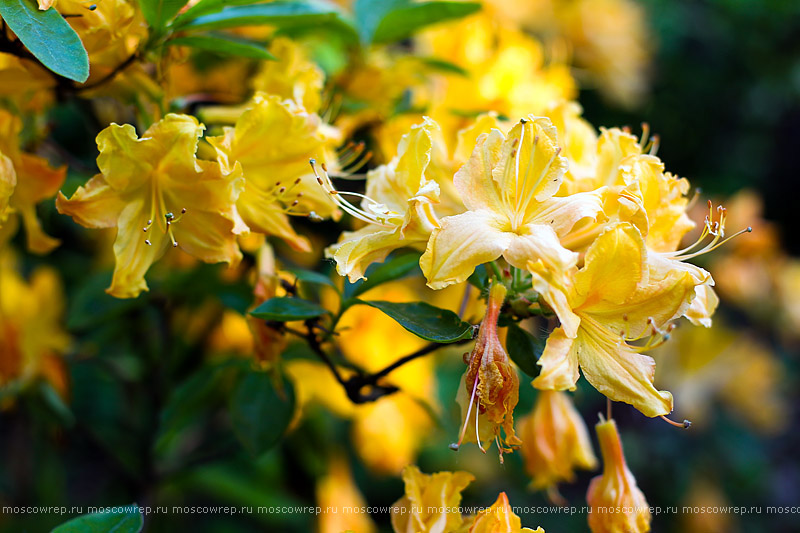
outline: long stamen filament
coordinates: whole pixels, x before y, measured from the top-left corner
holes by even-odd
[[[462,444],[469,421],[470,416],[474,402],[477,389],[478,381],[477,377],[476,377],[472,392],[470,397],[470,401],[466,415],[464,424],[460,433],[459,439],[457,443],[449,445],[452,450],[458,450]],[[476,439],[479,438],[476,432]]]

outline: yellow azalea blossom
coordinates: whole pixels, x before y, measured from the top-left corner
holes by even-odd
[[[69,343],[69,337],[63,328],[64,300],[63,291],[57,273],[50,268],[42,267],[34,271],[27,282],[18,273],[14,260],[10,255],[4,254],[0,259],[0,388],[15,383],[25,385],[37,378],[46,379],[63,398],[68,393],[68,373],[61,358]]]
[[[552,102],[575,98],[577,87],[568,67],[560,58],[547,62],[544,48],[540,42],[516,28],[500,24],[485,12],[478,14],[422,32],[418,38],[423,51],[434,57],[441,58],[460,66],[468,72],[468,76],[441,75],[434,79],[431,101],[436,108],[466,112],[485,112],[491,110],[511,117],[524,116],[530,113],[540,114]]]
[[[311,248],[307,239],[295,233],[289,222],[289,215],[328,217],[338,214],[335,205],[315,181],[308,165],[309,158],[326,159],[337,142],[323,129],[321,119],[289,100],[283,100],[278,96],[259,94],[254,97],[250,108],[239,117],[234,128],[226,127],[223,135],[207,139],[215,148],[223,168],[231,173],[240,163],[245,177],[245,187],[236,204],[237,211],[250,231],[278,237],[284,240],[295,249],[308,252]]]
[[[603,460],[604,467],[603,474],[592,479],[587,492],[587,503],[592,507],[587,519],[592,533],[644,533],[650,530],[651,515],[648,504],[626,464],[618,431],[614,420],[603,420],[595,426]]]
[[[403,469],[402,475],[405,485],[405,495],[393,504],[391,511],[391,521],[394,533],[451,533],[460,529],[464,520],[458,510],[461,502],[461,493],[474,479],[473,475],[463,471],[424,474],[416,466],[410,465]]]
[[[320,111],[322,93],[324,82],[324,72],[313,62],[309,58],[300,45],[287,38],[279,37],[270,42],[269,51],[278,61],[264,61],[259,71],[252,79],[252,86],[255,91],[279,96],[285,99],[291,99],[307,111],[312,113]]]
[[[566,159],[559,155],[555,129],[549,119],[531,116],[522,120],[506,136],[494,128],[488,135],[481,135],[469,160],[455,175],[454,181],[468,212],[443,218],[439,227],[433,231],[419,264],[431,288],[437,289],[466,280],[478,265],[503,257],[513,266],[523,269],[529,260],[541,259],[554,269],[566,270],[576,264],[578,255],[561,246],[559,237],[570,231],[576,222],[584,218],[597,216],[601,209],[601,191],[577,194],[564,198],[552,197],[560,186],[567,164]]]
[[[532,413],[519,421],[519,433],[522,441],[521,452],[524,459],[526,470],[532,478],[531,486],[535,489],[543,489],[553,487],[561,481],[574,481],[574,468],[594,469],[598,463],[592,449],[586,425],[574,405],[569,395],[563,392],[543,390],[539,392]]]
[[[360,511],[366,506],[366,502],[355,481],[345,458],[340,455],[336,455],[329,461],[327,473],[316,482],[316,494],[317,504],[322,511],[318,519],[317,532],[322,533],[341,533],[347,531],[352,531],[360,533],[374,533],[377,528],[368,513]]]
[[[476,515],[472,524],[468,531],[471,533],[545,533],[541,526],[535,530],[521,526],[521,520],[512,510],[505,492],[501,492],[496,501],[492,506],[481,511]]]
[[[404,135],[398,146],[397,156],[389,163],[368,172],[366,195],[336,191],[326,172],[318,178],[320,183],[338,203],[343,210],[358,219],[368,223],[364,228],[353,232],[343,232],[339,242],[326,250],[326,255],[336,261],[338,274],[349,277],[352,282],[364,277],[365,270],[371,263],[384,260],[391,251],[403,247],[424,249],[431,233],[438,225],[438,218],[433,209],[439,198],[440,186],[427,174],[431,164],[432,136],[438,129],[438,124],[427,118],[422,124],[413,126],[408,134]],[[363,198],[360,209],[343,198],[347,194]]]
[[[655,366],[652,358],[641,353],[660,341],[670,321],[682,315],[688,307],[694,294],[694,282],[689,272],[678,269],[657,277],[651,275],[647,250],[640,232],[627,222],[610,228],[598,237],[586,253],[584,267],[578,271],[556,272],[547,269],[541,261],[529,263],[534,288],[556,312],[562,324],[551,333],[539,362],[541,372],[533,383],[536,388],[547,390],[575,389],[579,365],[587,380],[602,393],[613,400],[629,403],[649,417],[669,414],[672,409],[672,394],[657,390],[653,385]],[[628,341],[640,339],[649,335],[649,339],[644,346],[632,346]]]
[[[41,112],[55,99],[51,90],[56,84],[54,78],[48,70],[35,61],[14,56],[10,54],[0,53],[0,96],[9,103],[7,107],[25,112]]]
[[[56,204],[59,212],[72,216],[76,222],[90,228],[117,227],[117,235],[114,246],[116,261],[112,283],[106,292],[117,297],[135,297],[148,288],[144,276],[148,269],[170,246],[181,248],[191,255],[206,262],[237,263],[242,257],[235,240],[235,202],[242,186],[241,169],[237,164],[225,170],[218,163],[196,159],[197,142],[204,128],[195,118],[185,115],[170,114],[150,127],[139,139],[132,125],[112,125],[100,132],[97,141],[100,153],[97,163],[101,173],[92,178],[69,199],[59,192]]]
[[[497,326],[500,310],[505,300],[506,288],[500,283],[496,283],[491,286],[486,313],[481,325],[473,351],[463,357],[468,367],[461,380],[458,391],[457,400],[461,408],[464,421],[458,442],[450,447],[456,450],[464,442],[476,442],[481,450],[485,452],[483,443],[490,442],[493,438],[497,444],[502,462],[504,452],[511,451],[522,443],[515,435],[513,423],[513,411],[518,401],[519,378],[498,336]],[[505,435],[501,437],[501,429]]]
[[[49,252],[61,242],[45,234],[36,215],[36,204],[55,195],[63,183],[66,176],[66,167],[52,168],[45,159],[22,151],[19,145],[19,136],[22,126],[20,119],[7,111],[0,109],[0,171],[3,175],[3,183],[0,194],[0,245],[12,237],[18,226],[17,213],[25,229],[28,249],[32,252],[41,254]],[[12,194],[7,195],[13,181],[15,183]],[[5,203],[5,212],[6,218],[3,223],[3,203]],[[3,195],[7,198],[4,202]]]

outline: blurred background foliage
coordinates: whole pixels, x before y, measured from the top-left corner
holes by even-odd
[[[288,376],[299,375],[308,384],[292,388],[303,416],[294,416],[289,434],[268,452],[254,456],[242,448],[231,428],[231,404],[238,382],[249,373],[252,344],[242,318],[253,298],[248,273],[256,264],[249,254],[234,273],[219,265],[197,265],[179,252],[150,270],[150,293],[134,300],[117,300],[103,293],[110,280],[112,234],[99,238],[58,215],[51,201],[38,206],[44,227],[65,243],[47,257],[22,255],[19,267],[26,280],[41,267],[58,270],[61,289],[17,296],[47,309],[63,309],[71,345],[62,366],[53,371],[69,390],[64,401],[55,390],[57,380],[41,381],[24,394],[2,393],[0,492],[2,505],[208,505],[348,505],[352,482],[369,505],[390,506],[404,492],[397,468],[413,458],[424,472],[466,469],[479,479],[465,491],[464,505],[489,505],[502,490],[514,505],[549,505],[544,494],[531,492],[519,452],[507,456],[505,466],[469,446],[455,454],[447,448],[458,431],[459,415],[454,399],[462,371],[462,347],[447,347],[408,367],[419,387],[380,405],[351,406],[328,374],[316,375],[307,346],[291,344],[284,354]],[[644,121],[662,138],[659,154],[673,173],[688,177],[714,198],[728,198],[747,188],[753,193],[735,198],[744,213],[740,226],[754,225],[755,244],[746,237],[706,259],[719,282],[724,307],[718,313],[720,329],[677,332],[675,341],[658,355],[659,381],[675,392],[677,416],[696,420],[692,431],[680,431],[621,404],[614,407],[630,467],[652,506],[692,505],[795,506],[800,502],[800,433],[797,422],[800,271],[791,255],[800,253],[796,219],[796,152],[800,136],[800,4],[786,0],[644,0],[644,37],[652,55],[640,95],[621,99],[577,64],[585,117],[596,126],[630,125],[635,133]],[[87,113],[86,101],[74,100],[53,107],[48,118],[55,147],[70,155],[68,178],[63,190],[68,196],[92,174],[103,107]],[[147,531],[164,532],[186,527],[194,531],[338,531],[332,517],[278,513],[226,516],[148,516]],[[372,309],[349,319],[355,333],[341,344],[349,362],[394,358],[417,349],[420,341]],[[655,532],[797,531],[797,515],[765,514],[691,516],[681,513],[655,516]],[[329,27],[285,32],[304,41],[330,77],[347,71],[346,37]],[[418,283],[396,282],[374,289],[370,299],[437,301],[438,306],[458,310],[460,295],[435,295]],[[586,515],[521,514],[523,524],[543,526],[547,531],[586,531]],[[63,521],[63,516],[0,516],[0,531],[45,531]],[[605,398],[581,381],[574,398],[590,428],[605,407]],[[211,71],[229,60],[210,52],[195,52],[191,65],[210,87],[227,81]],[[336,223],[301,223],[299,233],[316,233],[315,243],[331,242],[340,231]],[[564,498],[580,508],[591,473],[581,472],[574,483],[560,486]],[[416,423],[426,438],[411,444],[401,433],[387,442],[371,434]],[[286,262],[331,274],[333,265],[299,257],[282,245],[275,246]],[[530,411],[536,392],[522,380],[518,416]],[[390,531],[388,515],[374,515],[363,531]],[[308,285],[321,302],[335,298],[330,288]],[[697,352],[703,356],[683,362],[680,355]],[[44,326],[37,326],[39,335],[53,335]],[[24,248],[20,234],[13,245]]]

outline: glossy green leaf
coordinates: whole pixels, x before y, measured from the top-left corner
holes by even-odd
[[[187,0],[139,0],[140,7],[145,18],[151,28],[158,32],[167,26],[167,25],[187,2]]]
[[[474,2],[450,2],[446,1],[414,2],[410,0],[358,0],[354,7],[359,35],[364,43],[382,43],[398,41],[409,37],[421,29],[429,25],[466,16],[480,10],[480,3]]]
[[[537,362],[544,349],[544,342],[529,333],[516,324],[510,324],[507,331],[506,346],[509,356],[517,365],[521,370],[531,377],[536,377],[539,373],[539,368]]]
[[[309,26],[334,19],[338,14],[338,10],[328,4],[303,2],[278,1],[266,4],[231,6],[226,7],[219,12],[207,14],[186,22],[178,28],[182,30],[216,30],[242,26],[267,25],[282,28],[304,26]]]
[[[110,507],[108,512],[100,512],[77,517],[53,529],[51,533],[138,533],[142,530],[144,521],[138,505],[133,504]]]
[[[37,2],[33,0],[0,0],[0,15],[8,26],[33,55],[46,67],[57,74],[81,83],[89,78],[89,63],[87,53],[78,35],[60,14],[53,8],[43,11],[39,11]]]
[[[172,39],[166,43],[169,45],[181,45],[225,55],[230,55],[262,60],[275,60],[276,58],[266,50],[265,45],[251,41],[221,34],[206,34],[204,35],[193,35]]]
[[[326,285],[333,288],[338,291],[339,289],[329,277],[323,274],[313,271],[295,268],[286,269],[295,276],[298,281],[306,283],[310,283],[320,285]]]
[[[371,265],[365,273],[366,280],[360,280],[353,284],[347,283],[345,287],[345,296],[349,298],[354,298],[379,285],[387,282],[403,278],[411,273],[415,270],[419,270],[419,262],[420,254],[417,252],[401,253],[393,257],[383,263]]]
[[[232,396],[229,409],[234,432],[244,447],[254,456],[260,455],[276,444],[283,436],[293,417],[295,405],[294,389],[289,381],[267,372],[251,371],[244,376],[237,386]]]
[[[316,303],[310,301],[292,297],[275,297],[264,302],[250,313],[254,317],[266,320],[279,321],[285,321],[304,320],[323,315],[328,311]]]
[[[424,302],[398,303],[377,300],[373,301],[358,300],[357,303],[371,306],[378,309],[395,320],[407,330],[416,335],[428,341],[440,343],[450,343],[469,338],[473,335],[473,327],[468,323],[462,321],[456,314],[451,311],[435,307]]]

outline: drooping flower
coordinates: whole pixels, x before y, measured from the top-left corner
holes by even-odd
[[[397,150],[397,155],[389,164],[380,166],[368,173],[366,195],[337,191],[326,172],[318,177],[319,182],[344,211],[369,224],[357,231],[343,233],[339,242],[326,250],[326,255],[336,261],[338,274],[348,276],[352,282],[362,278],[366,269],[371,263],[384,260],[391,251],[403,247],[424,249],[432,231],[440,224],[433,205],[438,203],[440,186],[428,175],[432,149],[432,133],[438,129],[438,124],[426,118],[422,124],[413,126],[410,132],[403,136]],[[343,199],[343,195],[352,195],[362,199],[360,208]]]
[[[521,452],[523,456],[527,473],[532,477],[531,486],[536,489],[548,489],[563,481],[571,481],[575,478],[574,468],[594,469],[597,463],[585,424],[576,409],[569,395],[563,392],[542,390],[538,394],[532,413],[519,421],[519,433],[522,441]]]
[[[505,492],[501,492],[496,501],[491,507],[482,510],[476,515],[472,524],[468,531],[471,533],[545,533],[543,529],[539,527],[535,530],[526,527],[522,528],[520,518],[514,513]]]
[[[451,533],[460,529],[463,521],[459,508],[461,500],[461,493],[474,479],[473,475],[463,471],[423,474],[417,466],[410,465],[403,469],[402,475],[405,485],[405,495],[395,502],[391,510],[391,521],[394,533]]]
[[[677,269],[658,276],[652,275],[646,247],[639,231],[627,222],[608,229],[598,237],[586,253],[584,266],[579,271],[553,272],[540,261],[529,263],[534,287],[558,315],[562,325],[551,333],[540,360],[541,372],[533,383],[536,388],[547,390],[574,390],[580,366],[586,379],[602,393],[613,400],[629,403],[649,417],[669,414],[672,409],[672,394],[657,390],[653,385],[655,366],[652,358],[641,353],[663,340],[670,321],[682,315],[688,307],[694,294],[695,282],[687,271]],[[628,343],[645,337],[649,340],[641,347]]]
[[[364,497],[358,488],[345,458],[340,455],[336,455],[329,461],[327,473],[317,481],[316,490],[317,504],[322,511],[318,519],[318,525],[317,532],[322,533],[340,533],[344,531],[351,531],[371,533],[377,530],[375,524],[368,514],[360,511],[366,504]]]
[[[241,164],[246,185],[235,206],[242,219],[252,232],[279,237],[298,251],[311,251],[309,241],[295,232],[289,221],[289,215],[329,217],[337,214],[336,206],[319,187],[309,169],[308,162],[310,158],[331,159],[332,148],[338,143],[323,126],[321,119],[316,115],[306,111],[291,100],[282,100],[279,96],[259,94],[252,99],[252,106],[239,117],[234,128],[226,127],[223,135],[207,139],[216,149],[222,168],[230,172]]]
[[[280,355],[288,343],[284,333],[276,328],[271,327],[263,320],[248,315],[247,322],[253,337],[253,355],[258,365],[265,369],[271,368],[279,359]],[[266,243],[259,248],[257,255],[257,278],[254,290],[254,308],[267,300],[279,295],[280,280],[278,276],[273,249]]]
[[[433,231],[419,263],[431,289],[437,289],[466,280],[478,265],[503,257],[513,266],[523,269],[529,260],[541,259],[555,270],[566,270],[576,264],[578,255],[564,248],[559,241],[581,219],[597,216],[601,209],[601,191],[582,193],[563,198],[552,196],[560,187],[567,164],[557,144],[556,131],[549,119],[531,116],[514,126],[507,136],[495,128],[487,135],[481,135],[469,160],[455,175],[455,185],[468,211],[460,214],[443,218],[439,227]]]
[[[588,515],[588,522],[592,533],[645,533],[650,530],[651,514],[648,503],[627,466],[615,420],[603,420],[595,426],[603,460],[604,467],[603,474],[592,479],[587,492],[587,501],[592,510]]]
[[[45,159],[22,151],[19,145],[19,136],[22,126],[21,119],[0,108],[0,229],[0,245],[12,237],[17,230],[19,216],[25,229],[28,249],[33,252],[41,254],[48,253],[61,242],[44,233],[36,214],[36,204],[54,196],[63,183],[66,176],[66,167],[52,168]]]
[[[481,450],[485,452],[484,444],[493,440],[497,443],[502,463],[503,453],[510,451],[521,444],[520,439],[515,436],[513,422],[513,411],[518,401],[519,378],[498,336],[497,326],[500,310],[505,300],[506,288],[500,283],[494,283],[490,289],[485,316],[481,324],[475,345],[471,353],[465,354],[464,359],[468,367],[460,383],[457,398],[464,420],[458,442],[450,447],[456,450],[464,442],[476,442]]]
[[[195,118],[185,115],[170,114],[154,124],[139,139],[132,125],[112,125],[100,132],[97,139],[100,154],[97,160],[101,173],[93,177],[69,199],[59,192],[56,204],[59,212],[70,216],[81,225],[91,228],[118,228],[114,248],[116,262],[112,283],[106,292],[120,298],[135,297],[148,288],[144,276],[148,269],[170,246],[177,247],[206,262],[237,263],[241,257],[235,238],[236,225],[234,204],[242,187],[241,169],[238,164],[224,170],[217,162],[198,160],[195,155],[198,140],[204,128]]]

